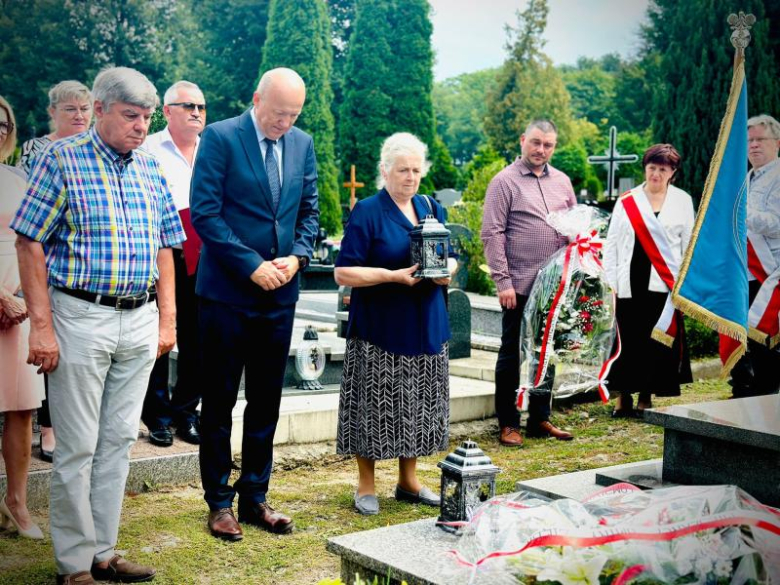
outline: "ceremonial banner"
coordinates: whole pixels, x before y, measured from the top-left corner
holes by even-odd
[[[723,119],[698,212],[691,240],[683,260],[679,277],[673,290],[673,301],[676,307],[693,318],[720,333],[720,357],[723,365],[722,374],[726,375],[745,352],[748,332],[748,292],[746,207],[747,185],[747,90],[743,62],[735,68],[725,115]]]

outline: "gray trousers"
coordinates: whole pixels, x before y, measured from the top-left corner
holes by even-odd
[[[57,440],[52,470],[50,509],[51,533],[58,573],[67,574],[90,569],[93,563],[109,560],[115,553],[121,509],[129,466],[129,451],[136,440],[145,391],[156,355],[159,330],[159,317],[156,303],[150,302],[136,309],[122,311],[77,299],[55,289],[50,293],[55,331],[60,353],[59,366],[49,376],[49,397],[52,423]]]

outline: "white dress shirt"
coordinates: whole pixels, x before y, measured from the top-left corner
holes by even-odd
[[[190,207],[189,201],[190,187],[193,169],[187,159],[175,144],[168,128],[167,127],[161,131],[148,136],[142,147],[159,161],[161,168],[173,197],[174,202],[177,212]],[[197,154],[200,137],[196,138],[196,145],[193,160]]]

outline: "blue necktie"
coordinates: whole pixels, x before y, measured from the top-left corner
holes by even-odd
[[[278,210],[278,206],[280,199],[281,189],[281,185],[279,173],[279,168],[275,157],[274,150],[275,141],[268,138],[263,138],[267,146],[265,160],[265,164],[272,196],[272,202],[274,211]]]

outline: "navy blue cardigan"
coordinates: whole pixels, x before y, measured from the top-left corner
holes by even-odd
[[[405,355],[437,354],[450,336],[450,332],[445,302],[446,287],[425,280],[411,287],[395,283],[352,288],[347,333],[348,338],[355,337],[365,340],[389,352]],[[409,233],[414,227],[399,209],[385,189],[357,203],[351,212],[336,263],[336,267],[375,267],[393,270],[410,267],[410,246]],[[418,217],[423,218],[431,212],[422,195],[414,195],[413,204]],[[434,215],[444,224],[444,210],[436,201],[427,198],[433,205]]]

